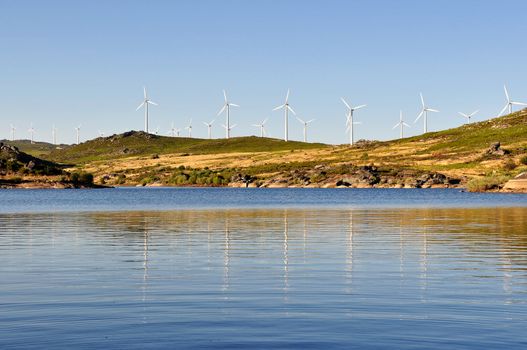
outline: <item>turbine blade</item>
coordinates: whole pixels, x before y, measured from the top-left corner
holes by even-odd
[[[268,120],[268,118],[267,118],[262,122],[262,126],[265,125],[265,124]]]
[[[351,109],[350,105],[349,105],[345,99],[341,97],[341,101],[345,104],[348,109]]]
[[[426,111],[438,113],[439,111],[440,110],[430,109],[432,108],[427,108]]]
[[[424,100],[423,95],[424,94],[420,93],[420,96],[423,108],[425,107],[425,103]]]
[[[228,104],[231,106],[236,107],[241,107],[239,105],[231,103]]]
[[[392,129],[394,129],[400,126],[402,124],[400,122],[396,124]]]
[[[225,103],[227,103],[227,97],[226,92],[224,89],[223,91]]]
[[[312,119],[306,122],[308,124],[316,120],[317,119]]]
[[[508,103],[507,103],[498,115],[498,117],[503,115],[504,113],[507,109],[509,105]]]
[[[415,123],[421,118],[425,111],[424,109],[423,109],[414,122]]]
[[[355,110],[357,110],[365,107],[368,105],[362,105],[358,106],[353,108]]]
[[[236,127],[237,125],[238,124],[234,124],[232,125],[231,125],[230,129],[232,129]]]
[[[225,103],[217,114],[217,116],[221,115],[226,108],[227,105]]]
[[[145,85],[143,88],[144,90],[144,97],[146,101],[147,98],[147,93]]]
[[[285,107],[285,105],[281,105],[279,106],[274,108],[273,111],[275,111]]]
[[[304,121],[298,117],[295,118],[301,123],[303,124],[306,122]]]
[[[469,118],[469,116],[464,113],[460,112],[457,113],[459,114],[463,117],[465,118]]]
[[[296,115],[295,111],[288,105],[287,104],[287,108],[294,114],[292,115]]]
[[[412,127],[410,125],[404,122],[403,121],[403,125],[407,127]]]
[[[521,106],[527,106],[527,105],[526,103],[518,102],[511,102],[511,104]]]
[[[290,89],[288,89],[287,92],[285,101],[287,105],[287,103],[289,98],[290,93]]]
[[[473,112],[469,115],[471,117],[478,113],[480,111],[478,110],[477,110]]]
[[[208,124],[212,125],[215,121],[216,120],[213,120]]]
[[[143,106],[145,103],[146,102],[142,102],[136,109],[136,111],[143,107]]]
[[[507,101],[511,102],[510,101],[510,99],[507,88],[504,84],[504,89]]]
[[[147,99],[147,103],[157,106],[158,106],[158,104],[152,101],[148,100]]]

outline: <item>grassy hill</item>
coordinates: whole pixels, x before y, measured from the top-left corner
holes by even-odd
[[[54,150],[45,157],[51,160],[78,164],[96,161],[117,159],[130,157],[172,154],[211,154],[245,152],[264,152],[285,151],[289,150],[323,148],[328,146],[322,144],[295,142],[296,141],[286,142],[276,139],[253,137],[239,137],[227,139],[204,139],[180,137],[168,137],[149,134],[142,132],[131,131],[126,133],[92,140],[60,150]]]
[[[17,147],[21,151],[35,157],[42,158],[49,158],[48,155],[54,150],[58,148],[65,149],[71,146],[63,144],[59,145],[54,145],[50,143],[44,142],[39,142],[37,141],[33,143],[29,140],[16,140],[12,141],[8,140],[0,140],[0,143],[8,144]]]

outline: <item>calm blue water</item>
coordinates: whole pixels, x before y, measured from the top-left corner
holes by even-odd
[[[0,190],[0,349],[158,349],[231,348],[256,349],[526,349],[527,345],[527,197],[519,195],[471,194],[450,190],[150,189],[99,190],[95,191],[55,190]]]
[[[117,188],[115,189],[85,190],[59,190],[53,189],[31,190],[0,190],[0,213],[70,211],[102,211],[147,210],[238,208],[346,208],[429,207],[500,207],[527,206],[527,194],[467,193],[454,189],[308,189],[208,188]]]

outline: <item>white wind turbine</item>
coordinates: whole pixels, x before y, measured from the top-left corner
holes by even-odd
[[[398,123],[392,128],[395,129],[398,127],[400,127],[400,139],[404,138],[403,137],[403,133],[404,127],[410,127],[410,125],[405,122],[404,122],[403,118],[403,114],[401,110],[400,113],[400,119]]]
[[[259,124],[254,124],[251,126],[258,127],[260,130],[260,137],[264,137],[266,135],[265,126],[265,125],[268,120],[268,118],[267,117],[264,121]]]
[[[220,110],[217,115],[221,115],[225,110],[226,112],[226,128],[225,126],[226,132],[226,138],[228,139],[230,136],[230,131],[233,127],[230,127],[230,107],[239,107],[239,105],[231,103],[228,101],[226,92],[227,91],[223,90],[224,98],[224,104]]]
[[[30,138],[31,144],[34,144],[34,136],[35,130],[32,123],[31,122],[29,130],[28,131],[30,134]]]
[[[185,129],[188,130],[189,134],[189,138],[192,138],[192,120],[191,118],[189,124],[186,128],[185,126]]]
[[[345,105],[347,107],[348,111],[346,115],[347,119],[346,123],[347,127],[346,132],[348,132],[349,130],[350,136],[350,145],[354,145],[354,130],[353,125],[358,124],[360,124],[360,122],[354,122],[353,117],[354,119],[354,112],[359,109],[366,107],[368,105],[361,105],[354,107],[353,107],[343,98],[341,98],[341,100]]]
[[[307,142],[307,128],[308,124],[309,124],[315,120],[316,119],[312,119],[308,121],[305,121],[297,117],[297,119],[302,125],[303,123],[303,141],[306,142]]]
[[[175,137],[176,131],[176,129],[174,124],[172,121],[171,126],[171,128],[168,133],[170,135],[172,136],[170,137]]]
[[[505,85],[504,86],[504,91],[506,96],[507,102],[507,103],[501,111],[498,116],[498,117],[503,115],[506,110],[508,109],[508,114],[511,114],[512,112],[512,107],[513,105],[522,106],[527,106],[527,104],[525,103],[520,102],[512,101],[510,97],[507,89]]]
[[[157,106],[158,104],[150,100],[147,95],[146,87],[144,87],[144,99],[142,103],[137,107],[136,111],[143,107],[144,107],[145,111],[145,132],[148,133],[149,117],[149,104]]]
[[[160,127],[159,126],[155,129],[154,134],[157,135],[159,134]]]
[[[279,110],[280,109],[284,109],[284,114],[285,128],[284,133],[285,131],[284,137],[284,141],[288,141],[288,112],[291,111],[295,116],[296,114],[294,111],[290,106],[288,100],[290,94],[290,90],[288,88],[286,96],[285,103],[281,105],[274,108],[273,111]]]
[[[461,116],[467,119],[467,123],[470,123],[471,122],[471,118],[476,114],[478,113],[478,110],[475,111],[469,114],[461,113],[463,112],[458,112]]]
[[[211,139],[211,129],[213,124],[215,120],[210,121],[212,122],[206,123],[208,122],[202,122],[207,126],[208,132],[208,139]]]
[[[436,113],[440,111],[433,109],[426,106],[424,100],[422,93],[420,93],[421,103],[422,101],[422,107],[421,111],[418,116],[414,122],[415,124],[424,114],[424,133],[427,133],[428,129],[427,128],[427,118],[428,112],[434,112]]]
[[[238,125],[236,124],[232,124],[234,125],[229,126],[222,124],[222,127],[226,129],[226,130],[229,134],[230,136],[230,131]]]
[[[103,131],[99,130],[98,129],[98,133],[99,137],[104,137],[104,135],[105,135]]]
[[[74,129],[76,132],[76,144],[78,145],[80,142],[80,132],[81,126],[80,124],[75,128]]]
[[[57,143],[57,129],[54,124],[53,126],[52,124],[52,141],[55,146]]]
[[[16,127],[12,124],[10,124],[10,127],[11,131],[10,129],[11,135],[11,141],[14,141],[15,137],[15,135]]]

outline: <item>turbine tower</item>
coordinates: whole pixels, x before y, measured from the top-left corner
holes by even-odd
[[[31,144],[34,144],[34,136],[35,130],[32,123],[31,122],[29,130],[28,131],[30,134],[31,140],[30,138]]]
[[[285,130],[284,141],[288,142],[288,112],[291,111],[295,116],[296,114],[294,111],[290,106],[288,100],[290,94],[290,90],[288,88],[287,92],[285,102],[284,104],[274,108],[273,111],[279,110],[280,109],[284,109],[285,126]]]
[[[80,130],[81,126],[79,123],[79,126],[75,128],[74,128],[76,132],[76,144],[78,145],[80,142]]]
[[[215,120],[212,120],[210,123],[202,122],[207,126],[208,130],[208,139],[211,139],[211,132],[212,124],[213,124]]]
[[[136,111],[143,107],[144,107],[145,111],[145,132],[148,133],[149,127],[148,129],[149,123],[149,104],[157,106],[158,104],[150,100],[147,95],[146,87],[144,87],[144,99],[142,103],[137,107]]]
[[[12,124],[10,124],[11,134],[11,141],[14,141],[15,137],[15,135],[16,127]]]
[[[347,127],[346,132],[350,131],[350,145],[354,145],[354,130],[353,125],[356,124],[360,124],[360,122],[354,122],[353,117],[354,119],[354,112],[359,109],[366,107],[368,105],[361,105],[354,107],[353,107],[343,98],[341,98],[341,100],[344,104],[347,107],[348,111],[346,115],[347,119],[346,123]]]
[[[511,99],[506,86],[504,84],[504,90],[506,97],[507,103],[501,111],[498,117],[502,116],[507,109],[508,109],[508,114],[511,114],[512,112],[512,107],[513,105],[522,106],[527,106],[527,104],[525,103],[513,101]]]
[[[239,105],[231,103],[228,101],[226,92],[227,91],[223,90],[224,98],[224,104],[218,113],[217,116],[219,116],[224,112],[222,111],[226,111],[226,128],[225,126],[226,132],[226,138],[228,139],[230,136],[230,130],[234,127],[230,127],[230,107],[239,107]]]
[[[428,112],[434,112],[436,113],[440,111],[433,109],[426,106],[424,100],[422,93],[420,93],[421,103],[422,101],[422,107],[421,111],[418,116],[414,122],[415,124],[423,115],[424,117],[424,133],[426,133],[428,132],[427,123],[427,118]]]
[[[405,122],[404,123],[402,109],[400,112],[400,118],[399,122],[391,129],[397,129],[395,128],[400,127],[400,139],[404,138],[403,137],[403,133],[404,127],[410,127],[410,125]]]
[[[312,119],[308,121],[305,121],[297,117],[297,119],[302,125],[303,123],[303,142],[307,142],[307,128],[308,124],[309,124],[315,120],[316,119]]]
[[[184,128],[187,129],[189,132],[189,138],[192,138],[192,119],[190,119],[189,125],[186,127]]]
[[[57,129],[54,124],[52,127],[52,141],[55,146],[57,143],[57,136],[56,131],[57,133]]]
[[[265,123],[266,123],[268,119],[267,117],[264,121],[259,124],[254,124],[251,126],[258,127],[260,130],[260,137],[264,137],[266,134],[265,127]]]
[[[461,116],[467,119],[467,121],[468,125],[471,121],[471,118],[476,114],[478,113],[478,110],[475,111],[469,114],[461,113],[463,112],[458,112]]]

